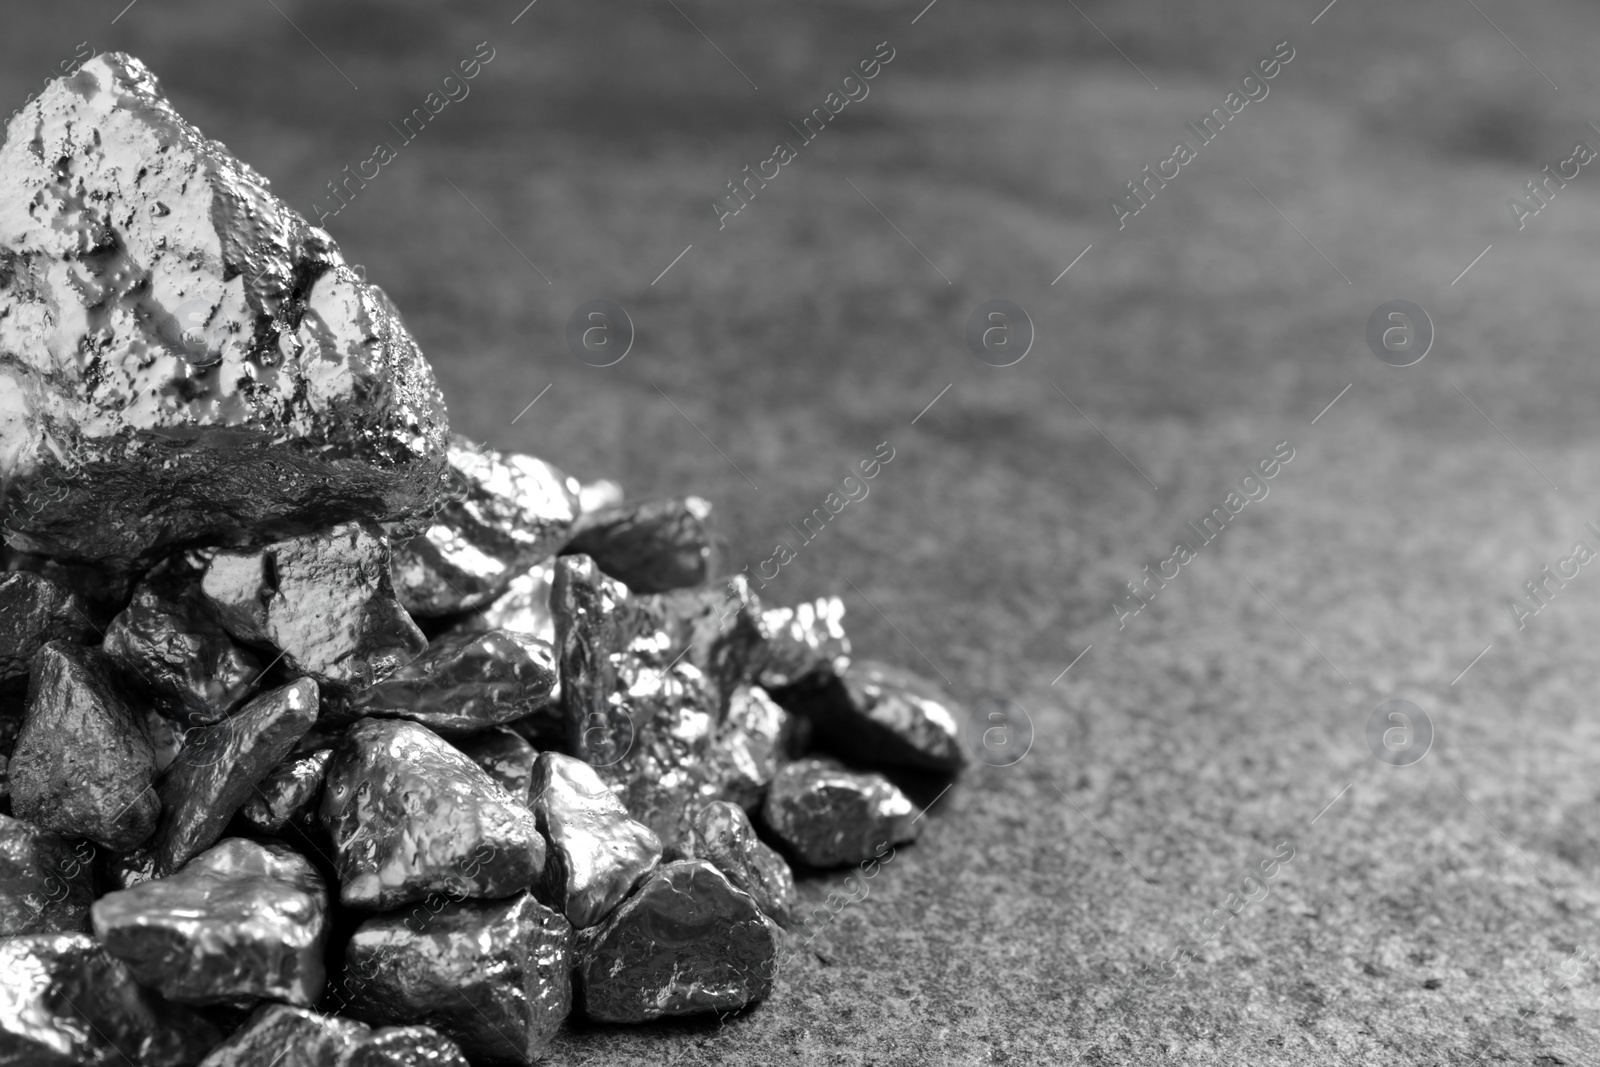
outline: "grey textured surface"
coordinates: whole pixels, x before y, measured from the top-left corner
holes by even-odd
[[[9,12],[0,90],[17,101],[82,39],[133,50],[160,71],[179,110],[266,174],[302,212],[482,39],[499,51],[482,76],[328,226],[394,299],[439,373],[454,428],[494,447],[538,454],[582,479],[616,477],[634,499],[697,493],[714,502],[737,568],[771,559],[778,538],[800,549],[761,595],[777,603],[840,594],[856,651],[949,679],[958,698],[1012,697],[1032,714],[1034,747],[1013,767],[979,765],[925,817],[922,838],[867,880],[843,873],[801,883],[804,910],[869,890],[789,956],[769,1000],[740,1017],[563,1032],[549,1055],[556,1064],[1361,1064],[1580,1063],[1600,1061],[1600,973],[1592,962],[1600,855],[1595,632],[1600,613],[1588,567],[1519,632],[1505,601],[1582,537],[1599,468],[1592,259],[1600,221],[1587,170],[1519,233],[1504,200],[1593,131],[1600,13],[1578,2],[1478,4],[1561,89],[1557,93],[1469,4],[1342,0],[1311,26],[1323,3],[1078,4],[1160,88],[1156,91],[1066,4],[941,0],[911,25],[924,3],[772,8],[705,0],[678,4],[760,87],[754,92],[677,12],[594,0],[495,4],[278,4],[358,85],[358,93],[269,5],[136,4],[126,15],[84,0]],[[1271,90],[1119,234],[1104,204],[1285,37],[1300,51]],[[720,233],[708,203],[885,38],[900,51],[873,89]],[[1119,631],[1110,603],[1284,439],[1296,456],[1226,532]],[[573,307],[600,295],[627,306],[640,333],[632,355],[604,371],[572,359],[561,338]],[[1026,306],[1040,335],[1028,358],[1005,370],[974,361],[961,338],[970,309],[997,296]],[[1423,304],[1440,332],[1431,355],[1404,371],[1378,363],[1363,341],[1368,314],[1398,296]],[[1179,977],[1162,983],[1154,969],[1284,840],[1296,855]],[[1398,694],[1429,711],[1437,739],[1423,762],[1397,769],[1374,760],[1364,738],[1372,709]],[[885,439],[897,450],[870,487],[803,547],[792,532]],[[849,178],[954,284],[905,244],[845,181]],[[1350,286],[1247,182],[1247,178],[1351,280]],[[548,286],[446,179],[547,274]]]

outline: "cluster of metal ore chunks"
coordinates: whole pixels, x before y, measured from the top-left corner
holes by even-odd
[[[703,500],[626,503],[611,482],[583,486],[543,461],[451,438],[435,376],[386,297],[255,173],[181,119],[137,59],[106,53],[50,86],[10,121],[0,156],[0,726],[4,768],[0,850],[0,1065],[110,1064],[287,1067],[532,1063],[571,1012],[609,1023],[741,1008],[767,996],[797,897],[787,856],[805,869],[855,864],[916,836],[914,803],[876,767],[950,776],[962,766],[958,714],[927,684],[894,668],[850,661],[839,600],[765,608],[741,579],[716,581],[718,548]]]

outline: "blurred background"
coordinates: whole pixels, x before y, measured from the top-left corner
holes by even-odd
[[[924,671],[973,708],[998,698],[1026,710],[1032,748],[1005,767],[980,764],[933,810],[923,838],[791,961],[770,1002],[737,1018],[567,1033],[550,1057],[556,1063],[1575,1063],[1600,1061],[1600,808],[1595,575],[1584,572],[1519,620],[1524,587],[1600,521],[1600,372],[1593,341],[1600,175],[1586,167],[1520,230],[1506,198],[1600,137],[1600,85],[1590,55],[1600,10],[1576,1],[1207,0],[1194,4],[951,0],[857,3],[547,0],[490,3],[68,0],[8,7],[0,40],[0,100],[15,108],[78,51],[126,50],[146,61],[182,114],[261,172],[307,217],[382,140],[400,150],[325,226],[396,302],[438,371],[457,432],[652,496],[695,492],[713,501],[737,568],[755,565],[884,441],[896,458],[762,593],[777,604],[840,593],[858,652]],[[1134,616],[1111,607],[1281,441],[1294,451],[1270,489]],[[1108,205],[1286,40],[1294,59],[1123,228]],[[884,41],[894,53],[869,88],[721,229],[714,206]],[[1437,331],[1427,358],[1404,369],[1381,363],[1365,341],[1369,315],[1394,298],[1417,302]],[[625,307],[637,334],[622,363],[594,368],[567,350],[568,316],[595,298]],[[976,359],[963,334],[973,309],[994,298],[1022,306],[1035,332],[1026,359],[1004,368]],[[1367,742],[1368,717],[1394,698],[1412,700],[1432,725],[1431,750],[1407,767],[1382,763]],[[392,130],[485,41],[494,58],[409,144]],[[1283,841],[1295,857],[1215,938],[1193,931]],[[1185,946],[1195,954],[1175,977],[1162,964]],[[840,887],[826,878],[802,887],[812,902]]]

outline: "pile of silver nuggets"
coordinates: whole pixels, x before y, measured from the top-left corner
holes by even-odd
[[[273,1067],[531,1064],[571,1015],[610,1024],[744,1008],[769,995],[797,904],[794,873],[858,864],[916,836],[921,814],[906,792],[960,771],[963,716],[936,688],[895,667],[851,660],[838,599],[765,607],[742,578],[722,579],[709,505],[697,498],[627,502],[613,482],[583,485],[546,462],[452,437],[433,372],[386,296],[346,262],[331,237],[282,204],[264,179],[180,117],[136,58],[108,52],[52,83],[9,121],[0,159],[0,765],[0,1064]]]

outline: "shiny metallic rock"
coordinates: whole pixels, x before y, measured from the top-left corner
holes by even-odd
[[[285,846],[230,837],[193,859],[176,873],[102,896],[92,907],[93,932],[106,951],[127,963],[138,982],[172,1001],[197,1005],[225,1004],[243,1007],[264,998],[310,1007],[322,993],[325,980],[323,953],[328,931],[328,894],[321,877],[306,859]]]
[[[0,155],[0,352],[0,465],[13,474],[6,491],[14,547],[30,552],[132,566],[181,543],[259,543],[353,519],[401,519],[426,512],[440,485],[446,436],[444,403],[431,370],[386,295],[347,267],[334,241],[271,194],[267,181],[177,115],[146,66],[122,53],[105,53],[51,83],[12,119]]]
[[[291,755],[254,787],[250,797],[239,811],[239,815],[259,831],[268,834],[277,834],[291,824],[304,828],[318,825],[318,810],[327,767],[332,751],[330,746],[299,756]]]
[[[587,514],[619,506],[624,501],[624,490],[619,483],[606,479],[598,479],[592,482],[581,484],[579,495],[580,514]]]
[[[213,726],[195,729],[185,735],[183,749],[158,786],[164,814],[153,847],[157,871],[167,875],[218,840],[230,819],[250,798],[257,784],[279,765],[316,720],[319,688],[310,678],[304,678],[254,698],[233,716]]]
[[[24,572],[0,573],[0,688],[25,684],[31,658],[46,642],[58,640],[79,644],[91,643],[98,637],[89,615],[90,608],[84,600],[65,586],[38,574]],[[0,383],[5,380],[0,370]]]
[[[763,809],[765,822],[797,857],[814,867],[832,867],[857,863],[874,857],[881,847],[913,840],[920,829],[914,804],[901,790],[880,774],[851,772],[831,760],[807,759],[784,765],[769,790]]]
[[[137,984],[126,965],[103,951],[87,933],[63,933],[17,937],[0,942],[0,1063],[9,1067],[193,1067],[221,1037],[214,1026],[189,1008],[164,1002],[159,996]]]
[[[668,663],[681,656],[708,677],[715,685],[722,710],[735,689],[752,678],[767,654],[767,639],[760,602],[744,576],[738,575],[713,584],[637,598],[638,610],[651,625],[666,632],[669,644],[662,652]]]
[[[320,1016],[299,1008],[277,1005],[263,1007],[240,1032],[213,1052],[203,1067],[469,1067],[457,1043],[426,1026],[407,1026],[372,1029],[360,1022],[335,1016]]]
[[[824,748],[858,765],[904,767],[947,773],[958,771],[966,764],[961,731],[966,718],[939,687],[902,668],[863,659],[850,665],[841,675],[815,677],[784,692],[785,706],[806,716],[814,724],[816,741]]]
[[[94,862],[98,851],[89,841],[68,838],[8,816],[0,815],[0,938],[43,933],[88,931],[88,909],[94,898]]]
[[[154,854],[149,848],[141,848],[130,852],[108,853],[103,868],[109,890],[127,889],[157,877]]]
[[[205,1058],[201,1067],[342,1067],[370,1033],[369,1028],[357,1021],[282,1004],[265,1004],[256,1009],[245,1024]]]
[[[123,698],[112,662],[99,650],[57,641],[44,645],[32,660],[25,721],[8,766],[14,814],[45,829],[89,839],[112,850],[129,850],[146,840],[155,828],[161,805],[152,785],[156,772],[155,752],[136,713]]]
[[[438,617],[485,605],[505,590],[513,578],[555,553],[567,542],[579,512],[579,483],[542,460],[516,453],[501,453],[454,436],[448,450],[449,469],[444,499],[421,534],[395,546],[392,565],[394,585],[406,610],[416,617]]]
[[[720,797],[718,766],[712,759],[716,717],[716,700],[713,688],[696,667],[681,661],[664,670],[637,656],[623,655],[618,670],[618,706],[628,715],[630,744],[619,758],[596,769],[636,819],[653,829],[666,847],[675,844],[686,831],[689,809],[696,800]],[[605,749],[614,752],[624,735],[615,733]]]
[[[388,544],[381,530],[369,523],[347,523],[312,534],[286,539],[250,553],[218,553],[207,566],[201,586],[230,632],[243,641],[267,643],[280,650],[289,668],[335,690],[360,690],[388,677],[427,649],[426,638],[398,603],[390,581]]]
[[[183,557],[173,557],[149,572],[136,588],[131,603],[112,620],[105,633],[103,649],[124,668],[128,681],[141,695],[153,700],[164,715],[189,725],[208,725],[220,720],[243,701],[262,674],[263,662],[251,651],[237,645],[226,632],[199,587],[199,569]]]
[[[354,1047],[338,1063],[337,1067],[468,1067],[468,1063],[457,1043],[430,1027],[408,1025],[379,1028],[360,1038]]]
[[[653,593],[702,584],[714,575],[725,550],[710,526],[711,503],[695,496],[620,506],[582,515],[565,553],[590,555],[605,573],[627,584],[636,593]]]
[[[482,769],[425,727],[401,720],[366,719],[351,727],[329,762],[320,815],[334,848],[341,886],[340,899],[345,906],[373,910],[395,908],[440,893],[456,898],[509,896],[531,886],[544,867],[545,847],[530,810],[493,781]]]
[[[577,952],[577,978],[586,1015],[594,1021],[642,1022],[663,1016],[734,1010],[759,1000],[770,992],[776,972],[780,932],[748,894],[734,887],[722,871],[702,860],[686,860],[660,866],[605,922],[580,934]]]
[[[534,769],[531,804],[540,830],[549,843],[540,896],[562,911],[576,929],[590,926],[604,918],[662,858],[662,844],[658,836],[647,827],[631,818],[623,805],[590,766],[577,759],[553,752],[540,753]]]
[[[22,552],[0,543],[0,571],[23,572],[39,575],[73,591],[88,604],[90,621],[97,627],[103,627],[115,612],[126,604],[131,594],[136,574],[113,570],[90,563],[75,562]]]
[[[733,885],[751,895],[764,913],[781,923],[787,922],[798,900],[792,872],[782,857],[759,839],[745,811],[737,805],[724,801],[716,801],[701,806],[692,819],[690,832],[681,848],[687,857],[706,860],[722,871]]]
[[[362,717],[399,717],[419,722],[440,733],[455,736],[471,734],[537,712],[558,696],[555,650],[546,642],[515,631],[494,630],[483,633],[450,633],[436,638],[426,652],[382,682],[331,703],[329,713],[336,722]]]
[[[453,745],[476,763],[497,783],[515,798],[526,803],[529,794],[537,752],[525,738],[507,727],[496,727],[484,732],[453,741]]]
[[[369,919],[356,930],[346,951],[344,987],[352,992],[348,1012],[371,1023],[421,1022],[454,1039],[477,1067],[530,1064],[540,1057],[571,1008],[572,929],[565,919],[526,893],[506,900],[452,903]]]
[[[555,565],[552,561],[536,565],[512,579],[504,593],[485,607],[466,616],[454,629],[476,631],[503,629],[528,634],[554,644],[555,632],[550,600]]]
[[[605,576],[590,557],[575,554],[558,559],[551,601],[558,635],[564,701],[572,752],[595,768],[634,818],[650,827],[669,848],[687,829],[687,810],[692,801],[717,797],[717,777],[710,756],[719,714],[717,687],[683,655],[673,654],[679,639],[666,628],[660,606],[635,599],[619,581]]]
[[[166,717],[152,704],[145,704],[139,717],[155,753],[157,771],[163,774],[176,759],[182,747],[187,730],[179,723]]]
[[[634,733],[632,717],[619,696],[618,662],[638,627],[630,593],[622,582],[604,575],[592,558],[581,555],[568,555],[556,560],[549,603],[554,621],[563,706],[567,719],[573,753],[593,765],[613,764],[631,748]]]
[[[624,798],[632,812],[658,832],[669,847],[678,841],[697,802],[728,799],[750,809],[757,807],[776,770],[780,749],[788,743],[790,717],[760,690],[745,684],[763,648],[758,621],[759,605],[744,579],[737,577],[717,587],[634,598],[628,606],[632,630],[623,653],[611,656],[617,682],[612,700],[628,712],[632,743],[622,757],[603,767],[601,773]]]
[[[849,663],[851,646],[843,628],[844,604],[839,597],[825,597],[790,608],[773,608],[762,613],[761,619],[766,638],[766,650],[754,679],[770,690],[778,690],[814,676],[825,676],[842,672]]]
[[[513,579],[505,593],[485,607],[452,621],[444,635],[466,642],[460,635],[502,630],[540,662],[550,666],[554,682],[547,700],[531,712],[507,723],[526,737],[538,748],[567,747],[567,730],[554,657],[556,636],[550,602],[555,565],[552,561],[539,564]]]
[[[734,802],[750,813],[758,809],[794,733],[791,716],[757,686],[742,686],[732,691],[722,723],[713,739],[709,756],[716,797]]]

